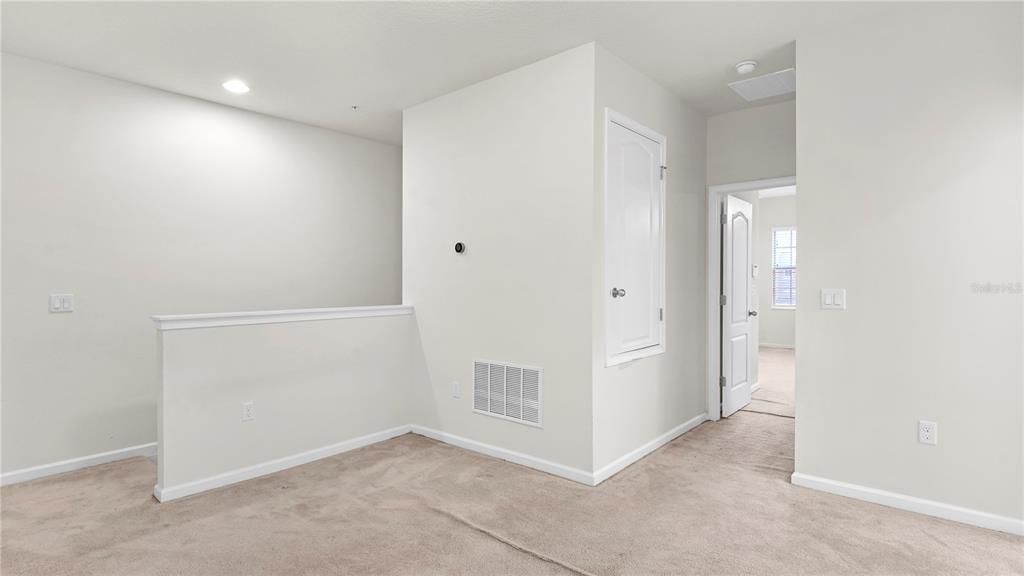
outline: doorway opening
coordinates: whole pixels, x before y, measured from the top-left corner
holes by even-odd
[[[795,322],[797,302],[797,258],[799,237],[796,219],[796,178],[788,177],[709,187],[708,202],[708,277],[707,331],[708,415],[711,420],[728,417],[741,410],[792,418],[796,416]]]

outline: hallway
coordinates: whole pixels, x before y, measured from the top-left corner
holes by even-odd
[[[795,351],[792,349],[761,347],[758,354],[758,374],[760,387],[753,393],[751,402],[743,410],[793,418],[795,416]]]

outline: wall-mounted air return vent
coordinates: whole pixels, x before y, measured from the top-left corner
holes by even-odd
[[[795,69],[790,68],[781,71],[729,83],[729,87],[747,101],[754,101],[790,93],[796,91],[796,80]]]
[[[474,411],[480,413],[504,418],[523,423],[540,426],[542,414],[541,400],[542,370],[538,368],[502,363],[475,361],[473,378],[474,386]]]

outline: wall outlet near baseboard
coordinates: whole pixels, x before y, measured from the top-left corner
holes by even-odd
[[[251,421],[255,419],[254,405],[253,401],[242,402],[242,422]]]
[[[918,439],[919,443],[933,445],[937,445],[937,435],[938,437],[937,423],[934,422],[921,420],[918,427]]]

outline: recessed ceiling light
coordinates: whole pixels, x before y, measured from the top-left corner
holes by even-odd
[[[751,73],[757,68],[758,62],[754,60],[746,60],[738,63],[735,66],[736,71],[741,75],[745,75]]]
[[[247,93],[251,90],[246,83],[239,79],[230,79],[222,84],[223,88],[228,91],[235,94],[243,94]]]

